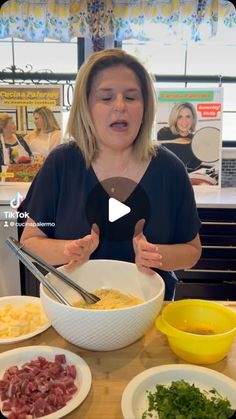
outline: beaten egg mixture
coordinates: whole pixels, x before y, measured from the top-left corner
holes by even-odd
[[[73,303],[73,306],[80,308],[87,308],[96,310],[107,309],[115,309],[128,307],[140,304],[144,302],[144,300],[130,294],[126,294],[114,289],[110,289],[99,289],[93,293],[101,299],[96,304],[88,304],[82,299]]]

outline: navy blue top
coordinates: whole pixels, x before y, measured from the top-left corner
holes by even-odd
[[[30,218],[39,223],[38,227],[50,238],[71,240],[80,238],[90,233],[91,229],[85,213],[86,201],[89,193],[99,182],[92,167],[87,169],[81,152],[75,141],[57,146],[50,154],[33,181],[26,197],[21,206],[21,210],[29,213]],[[150,207],[150,217],[144,229],[144,234],[149,242],[160,244],[184,243],[193,239],[199,231],[200,223],[196,207],[193,190],[186,170],[182,162],[171,152],[164,147],[160,146],[157,151],[157,155],[153,157],[140,182],[149,199]],[[134,254],[132,239],[120,242],[112,241],[100,237],[99,246],[91,256],[92,259],[113,259],[134,262]],[[172,273],[157,270],[165,281],[166,287],[165,299],[172,299],[175,288],[176,276]],[[44,226],[43,223],[55,223],[55,226]]]

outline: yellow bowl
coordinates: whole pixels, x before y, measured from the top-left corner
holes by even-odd
[[[215,363],[223,359],[227,354],[236,335],[236,313],[221,304],[203,300],[195,299],[187,299],[174,302],[167,305],[162,311],[161,315],[157,317],[155,322],[156,328],[167,336],[170,347],[176,355],[190,363],[203,364]]]

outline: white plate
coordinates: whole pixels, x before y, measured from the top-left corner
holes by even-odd
[[[0,309],[7,304],[11,304],[14,307],[21,307],[27,304],[39,304],[41,305],[41,301],[39,297],[25,296],[18,295],[16,296],[11,296],[1,297],[0,300]],[[27,334],[21,335],[17,337],[7,338],[0,338],[0,344],[8,344],[15,343],[28,339],[41,333],[47,329],[52,325],[49,321],[42,326],[36,329],[32,332]]]
[[[49,415],[43,417],[46,419],[60,419],[79,406],[86,397],[90,389],[92,380],[90,369],[85,361],[80,357],[72,352],[58,347],[42,346],[29,346],[11,350],[0,354],[0,379],[1,379],[6,369],[11,366],[14,365],[20,366],[27,362],[36,359],[39,355],[50,361],[53,361],[56,354],[65,354],[67,364],[72,364],[76,366],[77,376],[74,383],[77,385],[78,389],[66,406]],[[1,401],[0,406],[1,408]]]
[[[209,390],[214,388],[224,397],[228,398],[233,409],[236,409],[236,401],[235,397],[236,391],[236,382],[224,375],[208,368],[184,364],[171,364],[147,369],[132,379],[126,387],[122,396],[121,406],[124,419],[142,419],[142,413],[148,408],[147,390],[154,391],[156,384],[170,385],[172,381],[180,380],[183,379],[189,383],[194,384],[202,390]],[[158,414],[152,418],[154,419],[154,417],[158,418]]]

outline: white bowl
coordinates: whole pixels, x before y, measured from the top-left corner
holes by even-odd
[[[156,273],[152,276],[139,272],[135,264],[121,261],[111,260],[91,260],[70,273],[66,272],[63,268],[58,268],[77,283],[89,291],[92,292],[102,288],[111,288],[119,290],[124,293],[130,293],[144,300],[144,303],[134,306],[126,308],[107,310],[95,310],[78,308],[64,305],[59,302],[41,285],[40,288],[40,295],[44,309],[53,326],[60,335],[70,342],[83,348],[93,350],[101,350],[105,351],[118,349],[127,346],[143,336],[153,323],[156,317],[160,312],[164,297],[164,293],[165,287],[163,279]],[[71,302],[79,299],[78,293],[68,286],[62,281],[49,273],[48,277],[61,293]]]

